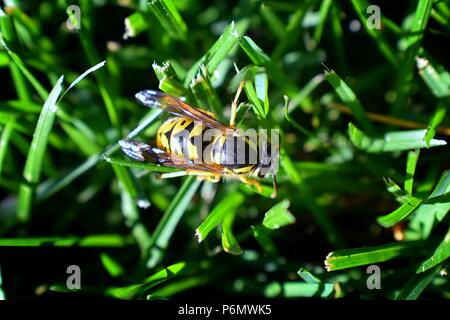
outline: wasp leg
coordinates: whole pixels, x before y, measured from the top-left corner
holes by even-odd
[[[188,170],[174,172],[164,173],[160,174],[159,177],[161,179],[165,179],[184,176],[187,175],[191,175],[196,176],[201,179],[204,179],[213,182],[219,182],[220,180],[220,174],[212,172],[205,171],[193,169],[186,169]]]
[[[260,194],[261,194],[263,190],[262,191],[262,186],[260,182],[256,180],[249,178],[246,176],[240,176],[239,178],[241,181],[242,182],[248,185],[254,185],[257,189]]]
[[[219,173],[206,171],[199,170],[193,169],[187,169],[186,171],[188,175],[194,175],[201,179],[203,179],[212,182],[219,182],[221,177]]]
[[[235,123],[236,119],[237,109],[239,97],[242,91],[245,81],[243,81],[245,80],[241,81],[238,88],[234,99],[231,104],[230,124],[230,128],[234,128]]]
[[[187,172],[185,171],[175,171],[177,172],[173,172],[163,173],[159,175],[158,176],[159,179],[167,179],[172,178],[179,177],[187,175]]]

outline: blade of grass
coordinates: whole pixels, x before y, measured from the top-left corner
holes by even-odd
[[[354,146],[366,152],[375,153],[401,151],[424,148],[429,148],[424,140],[427,130],[416,130],[394,131],[385,133],[382,138],[374,138],[370,137],[351,123],[349,123],[348,132],[350,139]],[[432,139],[430,142],[430,147],[442,146],[447,144],[445,140]]]
[[[389,178],[384,178],[384,181],[386,185],[387,189],[388,192],[392,194],[395,198],[398,203],[403,204],[407,201],[409,197],[393,180],[388,177]]]
[[[314,31],[313,38],[316,46],[320,43],[322,36],[327,20],[332,3],[332,0],[323,0],[321,4],[319,11],[319,20],[317,25]]]
[[[95,66],[101,60],[92,39],[92,36],[89,30],[92,30],[91,25],[93,13],[93,2],[86,0],[82,0],[80,4],[82,18],[81,21],[81,29],[77,32],[84,52],[90,64]],[[113,78],[106,73],[105,69],[102,69],[95,73],[98,84],[99,91],[105,105],[108,116],[113,127],[120,129],[121,127],[120,119],[116,103],[117,100],[115,96],[114,90],[110,90]]]
[[[167,61],[160,65],[155,62],[152,65],[154,71],[159,81],[159,87],[162,91],[173,95],[179,97],[185,97],[189,98],[189,93],[183,85],[179,80],[177,75],[175,71],[169,61]]]
[[[386,215],[377,218],[377,222],[384,227],[391,227],[397,223],[402,221],[406,219],[411,216],[424,201],[422,198],[419,198],[412,196],[396,210]]]
[[[180,171],[180,169],[175,167],[162,166],[162,165],[152,163],[148,162],[140,162],[120,159],[108,156],[109,155],[104,155],[104,159],[108,162],[114,165],[121,166],[125,166],[127,167],[143,169],[156,172],[173,172]]]
[[[407,156],[406,175],[404,184],[404,188],[405,192],[409,195],[412,195],[413,187],[414,176],[419,156],[421,150],[417,149],[415,150],[409,151]]]
[[[108,254],[104,252],[103,251],[100,255],[101,261],[105,269],[106,269],[110,276],[114,277],[119,277],[125,273],[125,271],[121,265],[114,259]]]
[[[152,235],[148,251],[148,255],[145,260],[147,268],[152,268],[156,266],[163,257],[163,251],[168,247],[170,239],[181,218],[191,201],[191,200],[200,184],[199,180],[192,176],[186,178],[181,187],[168,208],[159,222]]]
[[[422,293],[437,275],[438,275],[439,267],[435,267],[433,270],[429,270],[426,272],[414,275],[407,283],[403,289],[396,295],[395,300],[417,300]]]
[[[418,247],[421,242],[413,241],[412,242],[392,243],[380,246],[372,247],[366,247],[341,250],[329,253],[326,258],[325,265],[327,271],[334,271],[370,264],[378,263],[401,257],[407,254],[417,252]]]
[[[442,103],[439,103],[436,111],[432,118],[430,120],[424,139],[428,147],[430,147],[431,140],[433,139],[440,123],[444,120],[447,110],[446,106]]]
[[[369,26],[368,19],[366,13],[366,8],[370,5],[364,0],[352,0],[353,6],[358,16],[361,21],[361,23],[365,30],[374,41],[380,51],[385,57],[388,62],[394,67],[398,67],[398,60],[396,56],[394,51],[389,43],[385,38],[381,32],[375,28],[370,28]]]
[[[21,58],[8,47],[3,39],[0,34],[0,42],[5,49],[11,59],[23,74],[37,92],[42,99],[44,100],[47,98],[48,94],[47,90],[43,87],[40,83],[31,73],[26,67],[24,63]]]
[[[214,207],[206,219],[196,228],[195,232],[195,236],[198,242],[201,243],[215,227],[221,223],[226,215],[234,213],[239,207],[243,202],[245,198],[240,192],[234,192],[229,194]]]
[[[431,0],[419,0],[417,6],[412,24],[410,30],[405,34],[406,40],[406,51],[398,72],[397,74],[396,87],[397,97],[391,109],[391,115],[396,116],[400,115],[402,110],[404,109],[411,89],[412,81],[414,74],[414,60],[417,53],[421,46],[423,35],[427,26],[433,1]]]
[[[307,0],[302,3],[299,9],[294,12],[290,18],[288,24],[284,30],[283,36],[278,43],[272,53],[271,58],[272,61],[277,61],[281,60],[282,56],[288,48],[291,45],[295,42],[298,46],[299,42],[297,40],[302,30],[302,22],[310,6],[316,2],[315,0]]]
[[[224,120],[223,115],[223,106],[216,92],[213,88],[211,84],[210,79],[207,72],[206,72],[205,68],[201,67],[198,74],[193,78],[190,84],[190,88],[194,96],[198,106],[212,110],[219,118],[219,120]]]
[[[145,279],[140,283],[122,287],[112,287],[107,289],[107,293],[108,295],[116,298],[128,300],[130,299],[137,298],[141,295],[146,291],[157,285],[174,277],[183,272],[186,266],[185,262],[179,262],[161,270],[152,275]]]
[[[50,179],[41,183],[37,189],[36,200],[42,201],[63,189],[72,182],[95,166],[103,159],[110,161],[114,164],[147,169],[148,168],[156,170],[169,170],[166,172],[179,171],[169,167],[153,168],[150,163],[148,167],[139,165],[144,163],[133,162],[119,159],[111,158],[110,154],[116,151],[119,147],[118,143],[115,144],[107,148],[102,152],[91,156],[71,170],[60,179]],[[151,109],[143,118],[140,124],[127,135],[127,139],[132,139],[153,123],[154,123],[162,111]]]
[[[5,125],[1,131],[0,142],[0,176],[2,175],[3,167],[5,159],[6,153],[7,155],[9,141],[12,133],[15,122],[15,118],[11,118],[7,124]]]
[[[301,198],[319,225],[326,236],[329,242],[339,248],[344,246],[343,238],[337,229],[331,222],[323,208],[323,207],[318,204],[315,196],[298,172],[291,160],[283,148],[281,151],[281,166],[285,171],[289,178],[289,180],[293,185],[297,187]]]
[[[175,6],[172,0],[151,0],[148,4],[149,7],[163,27],[167,32],[168,35],[173,38],[179,40],[183,40],[183,41],[187,39],[187,32],[188,30],[186,24],[183,20]]]
[[[311,272],[304,268],[300,268],[300,269],[297,273],[305,282],[310,283],[321,283],[321,280],[311,273]]]
[[[228,214],[224,217],[221,225],[222,233],[222,246],[225,252],[235,255],[239,255],[243,253],[243,252],[238,243],[233,233],[232,228],[234,220],[236,216],[236,211],[235,211]]]
[[[92,235],[81,237],[35,237],[21,238],[0,238],[0,247],[36,247],[41,246],[64,247],[124,247],[132,243],[129,238],[114,234],[110,235],[104,234],[106,235]]]
[[[341,10],[340,6],[337,2],[333,2],[331,10],[331,23],[333,35],[332,37],[334,45],[336,49],[336,53],[338,64],[341,68],[341,70],[349,70],[346,50],[345,49],[346,44],[345,41],[343,29],[341,23],[341,15],[340,17]]]
[[[139,247],[142,258],[146,253],[146,251],[150,243],[150,235],[146,227],[140,218],[139,212],[137,207],[147,208],[151,204],[147,199],[137,201],[131,197],[130,193],[122,190],[121,195],[121,201],[122,215],[126,226],[130,229],[135,241]]]
[[[190,69],[187,73],[184,83],[186,87],[190,84],[192,80],[199,71],[201,65],[204,65],[207,73],[212,78],[216,69],[222,61],[226,58],[233,48],[239,41],[240,37],[241,37],[233,20],[230,25],[227,26],[222,34],[219,38],[210,48],[205,55],[202,56]]]
[[[374,134],[375,130],[372,124],[369,120],[359,100],[351,88],[333,71],[328,71],[328,69],[325,73],[325,79],[331,84],[342,101],[346,105],[351,109],[353,114],[365,131]]]
[[[264,19],[272,33],[279,39],[282,39],[285,33],[285,28],[286,28],[283,23],[279,18],[267,4],[263,3],[262,3],[259,11],[262,18]]]
[[[286,199],[273,206],[265,215],[262,223],[267,229],[274,230],[287,225],[295,223],[296,220],[294,216],[290,213],[288,209],[290,205],[290,200]]]
[[[450,190],[450,175],[448,171],[442,172],[442,174],[438,182],[431,193],[428,198],[416,211],[413,218],[409,223],[409,227],[414,234],[419,234],[421,239],[425,239],[429,237],[434,226],[444,219],[450,208],[450,199],[445,200],[445,196],[449,194]]]
[[[147,29],[149,26],[146,20],[144,15],[140,12],[134,12],[134,13],[130,15],[124,19],[125,31],[123,37],[126,41],[126,39],[135,37]]]
[[[262,226],[258,225],[254,225],[256,226],[251,226],[252,232],[256,240],[266,253],[271,256],[277,256],[278,251],[277,247],[270,237],[267,231],[269,231],[267,229]]]
[[[259,65],[263,65],[269,62],[270,60],[269,56],[249,37],[247,36],[243,36],[240,41],[239,43],[241,47],[244,51],[247,54],[254,64]]]
[[[438,98],[443,98],[450,97],[450,84],[445,80],[448,76],[448,72],[439,72],[435,66],[425,57],[416,56],[416,63],[418,70],[418,72],[421,77],[433,95]]]
[[[264,290],[264,294],[266,297],[273,298],[279,297],[288,298],[309,297],[313,297],[317,296],[323,298],[329,297],[333,293],[334,289],[334,284],[330,283],[314,283],[296,282],[285,282],[284,283],[274,282],[267,285]]]
[[[424,261],[419,267],[416,272],[417,273],[421,273],[426,271],[434,267],[444,261],[450,257],[450,228],[449,230],[442,241],[439,245],[435,250],[431,257]]]
[[[23,174],[26,181],[31,184],[39,183],[43,160],[46,149],[49,135],[55,119],[57,108],[56,102],[62,91],[62,82],[64,78],[62,75],[58,80],[45,102],[39,117],[27,157]],[[17,217],[19,221],[27,221],[29,217],[32,198],[32,192],[25,187],[21,187],[21,191],[19,194],[19,203]]]

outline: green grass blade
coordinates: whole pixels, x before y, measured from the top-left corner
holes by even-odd
[[[204,68],[200,68],[199,73],[195,76],[190,85],[190,88],[194,96],[196,101],[196,105],[208,110],[211,110],[218,116],[219,120],[224,120],[222,116],[223,112],[223,106],[216,92],[212,86],[210,79],[207,72]]]
[[[221,223],[226,215],[234,213],[239,207],[243,202],[245,198],[240,192],[234,192],[229,194],[214,207],[206,219],[197,227],[195,232],[195,236],[198,242],[201,243],[213,229]]]
[[[186,24],[183,20],[175,6],[172,0],[151,0],[148,4],[151,10],[166,31],[168,35],[175,39],[182,40],[186,40],[188,30]]]
[[[368,22],[366,10],[369,5],[365,0],[352,0],[353,6],[358,16],[361,21],[361,25],[363,26],[365,30],[374,41],[380,51],[385,57],[386,59],[392,66],[397,67],[398,63],[397,56],[396,58],[395,52],[389,43],[385,38],[380,30],[373,28],[369,28],[369,24]]]
[[[238,243],[233,233],[232,228],[234,220],[236,216],[236,211],[235,211],[228,214],[224,217],[221,225],[222,233],[222,246],[225,252],[235,255],[239,255],[243,253],[243,252]]]
[[[15,124],[15,118],[11,118],[3,128],[2,127],[0,138],[0,177],[2,174],[3,169],[6,153],[7,155],[9,141],[11,136],[12,131],[13,133],[13,128]]]
[[[260,98],[259,100],[258,94],[252,82],[248,81],[246,81],[244,85],[244,89],[247,97],[252,104],[253,109],[255,113],[260,119],[264,119],[266,116],[263,104],[262,104]]]
[[[301,3],[300,8],[295,11],[290,18],[288,24],[284,30],[283,36],[278,43],[272,53],[271,58],[272,61],[279,61],[289,46],[294,45],[295,40],[301,32],[303,28],[302,22],[307,12],[309,7],[316,1],[313,0],[308,0]],[[295,45],[299,45],[296,42]]]
[[[436,249],[431,257],[429,258],[420,265],[416,272],[421,273],[426,271],[434,267],[444,261],[450,257],[450,228],[443,240]]]
[[[268,230],[262,226],[258,225],[254,226],[251,226],[252,231],[253,235],[259,244],[268,255],[272,256],[276,256],[278,252],[277,246],[275,244],[268,234]]]
[[[128,167],[112,164],[112,167],[117,177],[124,189],[129,195],[134,202],[137,203],[142,201],[145,202],[149,202],[143,195],[138,183]]]
[[[92,235],[81,237],[44,237],[12,238],[0,238],[0,247],[42,247],[46,246],[59,247],[125,247],[133,243],[129,239],[116,234],[105,235]]]
[[[126,272],[125,271],[121,265],[114,259],[108,254],[104,252],[103,251],[100,255],[101,261],[105,269],[106,269],[110,276],[114,277],[118,277],[124,274]]]
[[[125,31],[123,37],[126,41],[126,39],[135,37],[147,29],[149,26],[146,20],[144,15],[140,12],[134,12],[134,13],[130,15],[124,19]]]
[[[373,138],[367,135],[351,123],[349,123],[348,132],[351,141],[355,147],[364,151],[371,153],[376,153],[400,151],[415,149],[428,148],[428,147],[425,141],[425,136],[428,130],[416,130],[394,131],[385,133],[382,138]],[[432,139],[430,142],[430,147],[442,146],[447,144],[445,140]]]
[[[417,252],[418,242],[403,242],[401,243],[392,243],[380,246],[372,247],[366,247],[341,250],[329,253],[326,258],[325,265],[327,271],[333,271],[365,265],[378,263],[401,257],[412,252]]]
[[[0,37],[0,42],[7,52],[11,59],[19,69],[34,88],[42,99],[44,100],[47,98],[48,94],[47,90],[46,90],[27,68],[21,58],[8,47],[4,41],[2,37]]]
[[[61,76],[50,93],[43,107],[37,123],[26,162],[23,174],[26,181],[31,184],[39,183],[39,181],[42,168],[43,158],[47,147],[48,139],[51,130],[56,116],[57,107],[56,103],[58,98],[62,91],[62,82],[65,77]],[[19,202],[21,202],[18,212],[18,219],[22,221],[28,220],[32,201],[30,190],[24,190],[28,188],[21,188],[21,192],[19,195]]]
[[[333,71],[325,71],[325,79],[331,84],[342,101],[347,106],[351,109],[353,114],[360,124],[366,131],[374,134],[375,130],[372,124],[367,117],[367,116],[361,103],[351,88]]]
[[[0,266],[0,300],[5,300],[6,298],[5,299],[5,294],[3,288],[3,280],[1,268],[1,264]]]
[[[301,268],[297,273],[305,282],[310,283],[321,283],[321,280],[311,273],[311,272],[304,268]]]
[[[417,6],[413,20],[410,29],[405,34],[405,47],[406,51],[398,72],[396,89],[397,93],[397,98],[392,106],[392,114],[397,115],[404,109],[411,90],[411,86],[415,71],[414,66],[414,60],[421,46],[422,39],[427,26],[433,1],[431,0],[419,0]]]
[[[76,78],[69,86],[61,95],[58,101],[58,102],[61,101],[64,96],[75,86],[88,75],[93,72],[105,66],[106,62],[107,61],[103,61],[95,65],[88,69]]]
[[[425,57],[416,57],[416,61],[419,74],[433,95],[440,98],[450,97],[450,84],[445,80],[448,76],[443,71],[439,72],[435,66]]]
[[[219,65],[229,54],[235,45],[239,42],[240,35],[233,20],[233,22],[227,26],[222,34],[219,38],[210,48],[205,55],[196,62],[187,73],[184,83],[185,86],[188,86],[194,78],[197,73],[199,72],[201,65],[205,66],[206,71],[211,79],[213,79],[215,70]]]
[[[286,282],[282,283],[276,282],[268,284],[264,290],[264,295],[269,298],[274,298],[279,297],[288,298],[311,297],[319,297],[324,298],[328,297],[333,293],[334,289],[334,284],[328,283],[322,284],[299,282]]]
[[[413,186],[414,176],[419,156],[420,152],[419,148],[418,150],[409,151],[407,156],[406,175],[405,179],[404,188],[405,192],[409,195],[412,195],[413,190]]]
[[[390,227],[406,219],[412,215],[421,204],[423,201],[423,199],[412,196],[404,203],[397,209],[391,213],[377,218],[378,223],[384,227]]]
[[[323,31],[325,27],[332,3],[332,0],[323,0],[321,4],[319,11],[319,20],[317,25],[314,31],[313,38],[316,46],[319,44],[322,37]]]
[[[417,300],[423,292],[433,280],[437,276],[439,269],[437,266],[434,270],[429,270],[423,273],[417,274],[412,277],[401,291],[396,295],[395,300]]]
[[[179,80],[177,74],[172,66],[169,61],[167,61],[160,65],[155,62],[152,65],[154,71],[159,81],[159,87],[162,91],[173,95],[179,97],[189,97],[189,93],[183,85]]]
[[[159,222],[152,235],[152,236],[148,251],[148,256],[146,260],[146,265],[149,269],[155,267],[163,256],[163,252],[168,246],[171,237],[182,216],[191,202],[191,200],[200,184],[201,181],[192,176],[186,178],[186,179],[176,195],[173,199],[170,205]]]
[[[287,225],[295,223],[296,220],[294,216],[290,213],[288,209],[290,205],[290,200],[286,199],[272,207],[266,214],[265,214],[262,225],[269,229],[274,230]]]
[[[444,120],[447,110],[446,106],[442,103],[439,103],[436,111],[430,120],[425,137],[424,139],[428,147],[430,147],[431,140],[432,140],[436,133],[436,129],[443,120]]]
[[[264,3],[262,3],[260,7],[260,14],[267,24],[269,28],[276,38],[277,37],[278,39],[282,39],[285,33],[285,28],[286,28],[283,23],[273,11],[270,7],[270,6]]]
[[[268,63],[270,60],[269,56],[249,37],[247,36],[243,36],[240,42],[239,42],[241,47],[244,51],[247,54],[254,64],[259,66]]]
[[[140,217],[138,206],[142,208],[147,208],[150,206],[150,202],[145,199],[140,199],[137,201],[131,197],[130,193],[122,190],[121,195],[121,204],[122,214],[125,224],[130,230],[141,252],[142,257],[146,252],[150,243],[150,235],[146,227],[143,223]]]
[[[63,176],[62,178],[58,179],[50,179],[45,181],[38,185],[36,192],[36,201],[42,201],[48,198],[64,188],[77,178],[92,168],[103,158],[101,154],[97,154],[90,157]]]
[[[404,204],[408,199],[409,198],[407,194],[401,189],[399,185],[395,183],[392,179],[388,178],[384,178],[384,181],[386,185],[387,191],[393,195],[397,202],[401,203],[399,204]]]
[[[281,151],[281,165],[287,174],[291,183],[297,187],[301,198],[315,219],[322,229],[328,240],[334,245],[338,247],[343,247],[344,243],[342,236],[330,220],[322,206],[317,203],[316,198],[309,187],[302,178],[291,160],[283,148]]]
[[[138,284],[135,284],[122,287],[112,287],[107,289],[107,295],[120,299],[126,300],[139,298],[147,291],[155,286],[164,282],[174,277],[183,272],[186,266],[185,262],[179,262],[161,270],[150,276]]]
[[[415,234],[419,234],[421,239],[425,239],[429,237],[434,226],[443,220],[450,209],[450,199],[446,198],[450,191],[450,176],[449,171],[442,172],[442,174],[438,182],[429,196],[416,211],[413,218],[410,222],[409,227]]]
[[[175,172],[180,171],[180,169],[175,167],[162,166],[162,165],[152,163],[148,162],[141,162],[126,160],[121,159],[112,157],[107,155],[104,155],[104,159],[108,162],[114,165],[129,167],[134,168],[143,169],[156,172]]]

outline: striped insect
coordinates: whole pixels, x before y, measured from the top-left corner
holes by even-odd
[[[177,98],[159,91],[145,90],[138,92],[135,96],[138,102],[147,107],[163,109],[176,116],[167,119],[159,128],[156,135],[156,146],[151,146],[143,142],[132,140],[121,140],[119,143],[124,153],[135,160],[143,162],[150,162],[166,166],[176,167],[182,169],[181,171],[160,174],[160,178],[168,178],[186,175],[194,175],[201,179],[213,182],[220,182],[221,178],[238,180],[246,184],[255,186],[261,194],[263,189],[257,178],[272,177],[274,190],[272,194],[273,199],[277,194],[276,170],[274,165],[278,162],[278,150],[272,150],[271,143],[264,139],[262,144],[259,134],[249,136],[234,128],[238,97],[242,87],[241,85],[231,105],[230,123],[228,126],[218,121],[212,113],[191,106]]]

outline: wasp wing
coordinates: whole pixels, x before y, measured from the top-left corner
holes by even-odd
[[[218,129],[222,131],[225,131],[230,128],[215,119],[202,110],[191,106],[177,98],[160,91],[148,90],[144,90],[137,93],[135,96],[138,102],[147,107],[154,108],[159,108],[173,114],[201,122],[206,127]]]
[[[149,162],[167,166],[175,167],[183,169],[192,169],[217,173],[222,173],[222,167],[215,164],[198,163],[186,158],[170,154],[162,150],[139,141],[131,140],[120,140],[119,144],[124,153],[135,160],[142,162]]]

